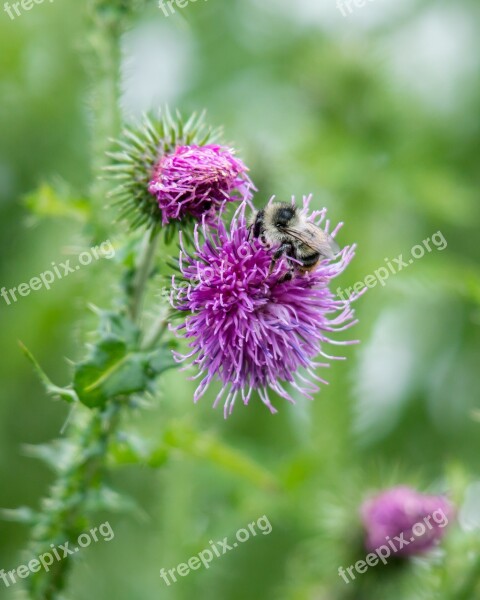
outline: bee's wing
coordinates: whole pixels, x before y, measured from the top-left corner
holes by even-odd
[[[308,222],[307,226],[301,229],[287,227],[284,231],[313,250],[330,259],[335,257],[340,252],[340,248],[336,241],[327,233],[318,227]]]

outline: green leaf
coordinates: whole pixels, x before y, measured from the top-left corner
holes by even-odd
[[[43,370],[33,355],[23,343],[19,340],[19,344],[22,350],[28,359],[33,364],[34,369],[48,394],[55,397],[59,397],[70,403],[78,401],[77,395],[74,390],[57,386],[52,382]]]
[[[169,350],[163,347],[152,352],[130,351],[124,341],[112,336],[101,339],[94,347],[92,354],[86,361],[76,365],[74,377],[74,388],[81,402],[90,408],[105,405],[107,400],[150,390],[157,376],[166,370],[175,366]]]
[[[135,354],[129,354],[125,342],[114,337],[110,337],[100,341],[95,347],[90,358],[76,366],[74,377],[74,387],[81,402],[90,407],[103,406],[108,399],[143,390],[145,386],[144,367]]]
[[[155,379],[164,371],[177,365],[171,355],[171,350],[164,346],[154,350],[140,350],[141,333],[139,329],[126,314],[103,310],[91,305],[91,309],[99,316],[99,340],[93,347],[87,359],[75,365],[73,386],[81,402],[90,408],[104,406],[108,400],[127,396],[152,390]]]

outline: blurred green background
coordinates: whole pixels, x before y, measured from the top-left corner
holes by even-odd
[[[403,482],[431,492],[451,491],[461,515],[445,543],[444,573],[461,578],[478,546],[470,533],[479,525],[480,427],[475,411],[479,409],[480,246],[479,241],[480,60],[479,7],[475,1],[370,1],[344,17],[333,1],[303,0],[200,0],[166,17],[153,1],[123,39],[122,110],[127,121],[165,104],[187,113],[205,108],[211,124],[224,126],[225,138],[239,149],[259,190],[256,201],[260,207],[273,193],[282,198],[314,192],[314,207],[327,206],[332,222],[344,221],[340,242],[358,244],[357,256],[337,285],[350,286],[393,259],[440,230],[449,244],[443,252],[436,249],[367,293],[355,306],[360,323],[349,333],[362,343],[346,348],[347,362],[335,362],[325,375],[330,382],[312,403],[302,399],[293,407],[276,398],[279,414],[272,417],[256,397],[247,408],[238,403],[230,420],[210,408],[213,392],[194,407],[193,385],[182,372],[168,372],[151,407],[133,416],[130,428],[152,440],[174,421],[180,431],[196,431],[258,463],[260,471],[223,465],[214,452],[184,448],[172,452],[162,469],[130,466],[113,472],[111,485],[128,493],[141,509],[134,514],[100,515],[98,523],[109,518],[116,538],[83,550],[75,567],[68,597],[129,600],[210,598],[316,600],[348,598],[431,598],[428,560],[394,572],[378,568],[347,587],[337,575],[339,565],[348,566],[356,539],[357,507],[372,490]],[[55,183],[68,191],[71,206],[79,206],[92,179],[89,164],[89,85],[83,53],[87,25],[82,2],[56,0],[41,4],[11,21],[6,12],[0,14],[1,68],[0,210],[1,286],[11,288],[92,245],[79,210],[44,220],[29,211],[25,199],[40,185]],[[85,305],[107,306],[115,292],[116,265],[100,261],[9,306],[1,299],[0,507],[37,506],[53,478],[48,469],[28,456],[25,446],[57,438],[68,408],[47,398],[16,342],[23,340],[55,382],[67,383],[69,367],[64,357],[81,358],[86,329],[93,323]],[[167,589],[158,570],[174,566],[264,514],[274,526],[271,534],[255,538]],[[0,569],[19,566],[28,528],[2,521],[0,525]],[[0,598],[15,598],[20,585],[6,589],[0,582]],[[114,225],[108,235],[113,242],[122,236],[121,226]]]

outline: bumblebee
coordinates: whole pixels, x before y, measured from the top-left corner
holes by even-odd
[[[276,247],[272,255],[271,273],[276,263],[282,256],[293,259],[290,263],[292,272],[286,277],[291,278],[293,271],[304,273],[315,269],[319,262],[325,258],[332,259],[339,253],[340,248],[332,237],[313,223],[309,222],[304,213],[294,204],[278,202],[268,203],[264,208],[253,214],[251,221],[251,230],[254,238],[260,239],[261,243],[268,248]]]

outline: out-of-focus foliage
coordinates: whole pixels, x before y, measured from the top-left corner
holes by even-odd
[[[72,599],[199,598],[316,600],[397,598],[408,600],[453,594],[479,551],[478,528],[480,424],[474,416],[479,407],[480,374],[479,119],[480,110],[478,5],[467,0],[450,3],[376,0],[344,17],[336,6],[310,0],[211,0],[189,4],[167,18],[154,1],[138,7],[138,19],[123,41],[124,54],[122,107],[128,120],[166,103],[187,113],[206,108],[212,125],[221,125],[251,169],[259,206],[273,194],[281,198],[313,192],[316,207],[327,206],[332,222],[345,221],[339,241],[358,244],[357,256],[338,284],[343,290],[401,255],[408,261],[412,247],[440,231],[449,244],[442,250],[435,248],[365,294],[356,307],[360,322],[353,332],[362,344],[347,348],[348,361],[335,363],[325,375],[330,382],[311,404],[302,400],[294,407],[277,398],[278,415],[272,416],[255,397],[248,408],[238,405],[230,421],[209,407],[215,395],[193,406],[193,383],[178,369],[165,374],[147,409],[133,414],[112,457],[112,487],[124,490],[139,509],[132,516],[99,514],[98,524],[109,517],[116,538],[83,550],[73,574]],[[41,3],[12,21],[4,11],[0,18],[2,48],[0,181],[2,262],[0,285],[10,289],[102,240],[82,224],[91,207],[84,201],[92,176],[89,166],[89,89],[83,57],[88,16],[82,2]],[[2,327],[0,463],[3,507],[35,506],[52,480],[51,472],[32,459],[30,445],[56,439],[69,409],[45,396],[16,342],[22,340],[56,383],[66,382],[69,365],[60,358],[84,359],[77,348],[94,321],[85,305],[107,306],[113,296],[114,261],[98,261],[9,305],[0,297]],[[449,491],[460,513],[444,543],[445,553],[392,570],[376,567],[347,586],[337,572],[359,559],[358,505],[372,490],[404,482],[432,492]],[[158,569],[171,568],[265,514],[273,525],[271,534],[258,536],[167,588]],[[16,523],[0,522],[0,568],[17,568],[28,531]],[[115,223],[107,234],[113,242],[123,232]],[[0,599],[16,592],[0,583]],[[158,287],[169,285],[159,272]]]

